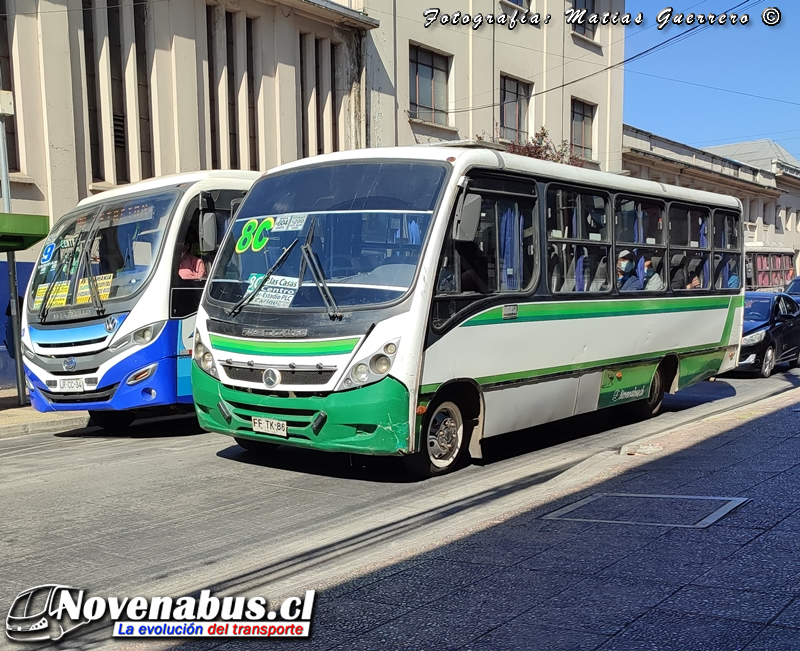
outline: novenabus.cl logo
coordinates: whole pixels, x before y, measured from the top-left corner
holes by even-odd
[[[57,640],[74,629],[89,622],[89,618],[73,618],[61,605],[66,599],[73,601],[82,597],[83,591],[68,586],[51,584],[34,587],[19,593],[9,610],[6,620],[6,633],[8,638],[17,641],[30,641]]]

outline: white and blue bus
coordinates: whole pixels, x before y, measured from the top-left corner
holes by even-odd
[[[322,156],[273,169],[253,185],[219,251],[197,316],[192,381],[198,416],[203,428],[232,436],[246,449],[268,451],[281,444],[329,451],[402,456],[412,472],[428,476],[451,470],[467,455],[478,457],[485,438],[610,406],[631,403],[645,416],[659,412],[664,395],[736,367],[742,324],[742,261],[741,204],[736,198],[521,157],[484,148],[422,147],[354,151]]]
[[[192,410],[190,368],[195,316],[210,267],[233,212],[260,173],[245,171],[203,171],[162,177],[128,185],[87,198],[55,224],[44,244],[27,289],[21,335],[27,385],[33,406],[40,411],[88,410],[95,424],[105,428],[125,427],[144,412]]]

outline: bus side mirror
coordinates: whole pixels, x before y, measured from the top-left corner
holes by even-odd
[[[481,214],[482,203],[482,199],[481,195],[471,193],[466,195],[458,209],[455,217],[453,239],[458,242],[464,242],[473,241],[476,235]]]
[[[217,241],[217,227],[216,214],[213,212],[202,212],[199,224],[199,247],[201,252],[206,253],[215,251]]]

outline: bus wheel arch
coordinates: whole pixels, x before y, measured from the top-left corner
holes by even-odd
[[[676,354],[671,354],[664,357],[660,363],[656,372],[661,371],[666,393],[674,394],[678,391],[679,375],[679,360]]]
[[[459,467],[468,454],[471,458],[480,458],[480,443],[484,409],[482,392],[473,380],[453,380],[440,387],[430,401],[419,432],[417,451],[403,458],[407,469],[418,476],[429,477],[449,472]],[[458,450],[453,454],[449,454],[447,449],[438,446],[436,442],[436,434],[433,430],[441,433],[446,429],[449,440],[458,429]],[[433,458],[438,454],[442,456],[443,462]]]

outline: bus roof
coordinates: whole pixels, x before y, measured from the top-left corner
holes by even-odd
[[[573,166],[545,161],[500,151],[492,146],[470,146],[459,143],[454,146],[440,145],[422,145],[407,147],[391,147],[363,149],[323,155],[286,164],[269,170],[264,176],[289,169],[332,162],[378,159],[439,161],[452,163],[460,174],[473,167],[478,167],[524,173],[551,180],[578,183],[613,190],[646,195],[665,199],[698,202],[742,211],[741,202],[735,197],[634,178],[624,175],[590,170]]]
[[[207,170],[199,171],[178,173],[149,179],[134,183],[122,185],[86,198],[79,202],[77,206],[83,206],[125,195],[152,190],[156,190],[166,187],[172,187],[187,183],[196,183],[208,179],[236,179],[254,182],[264,173],[255,171],[229,170]]]

